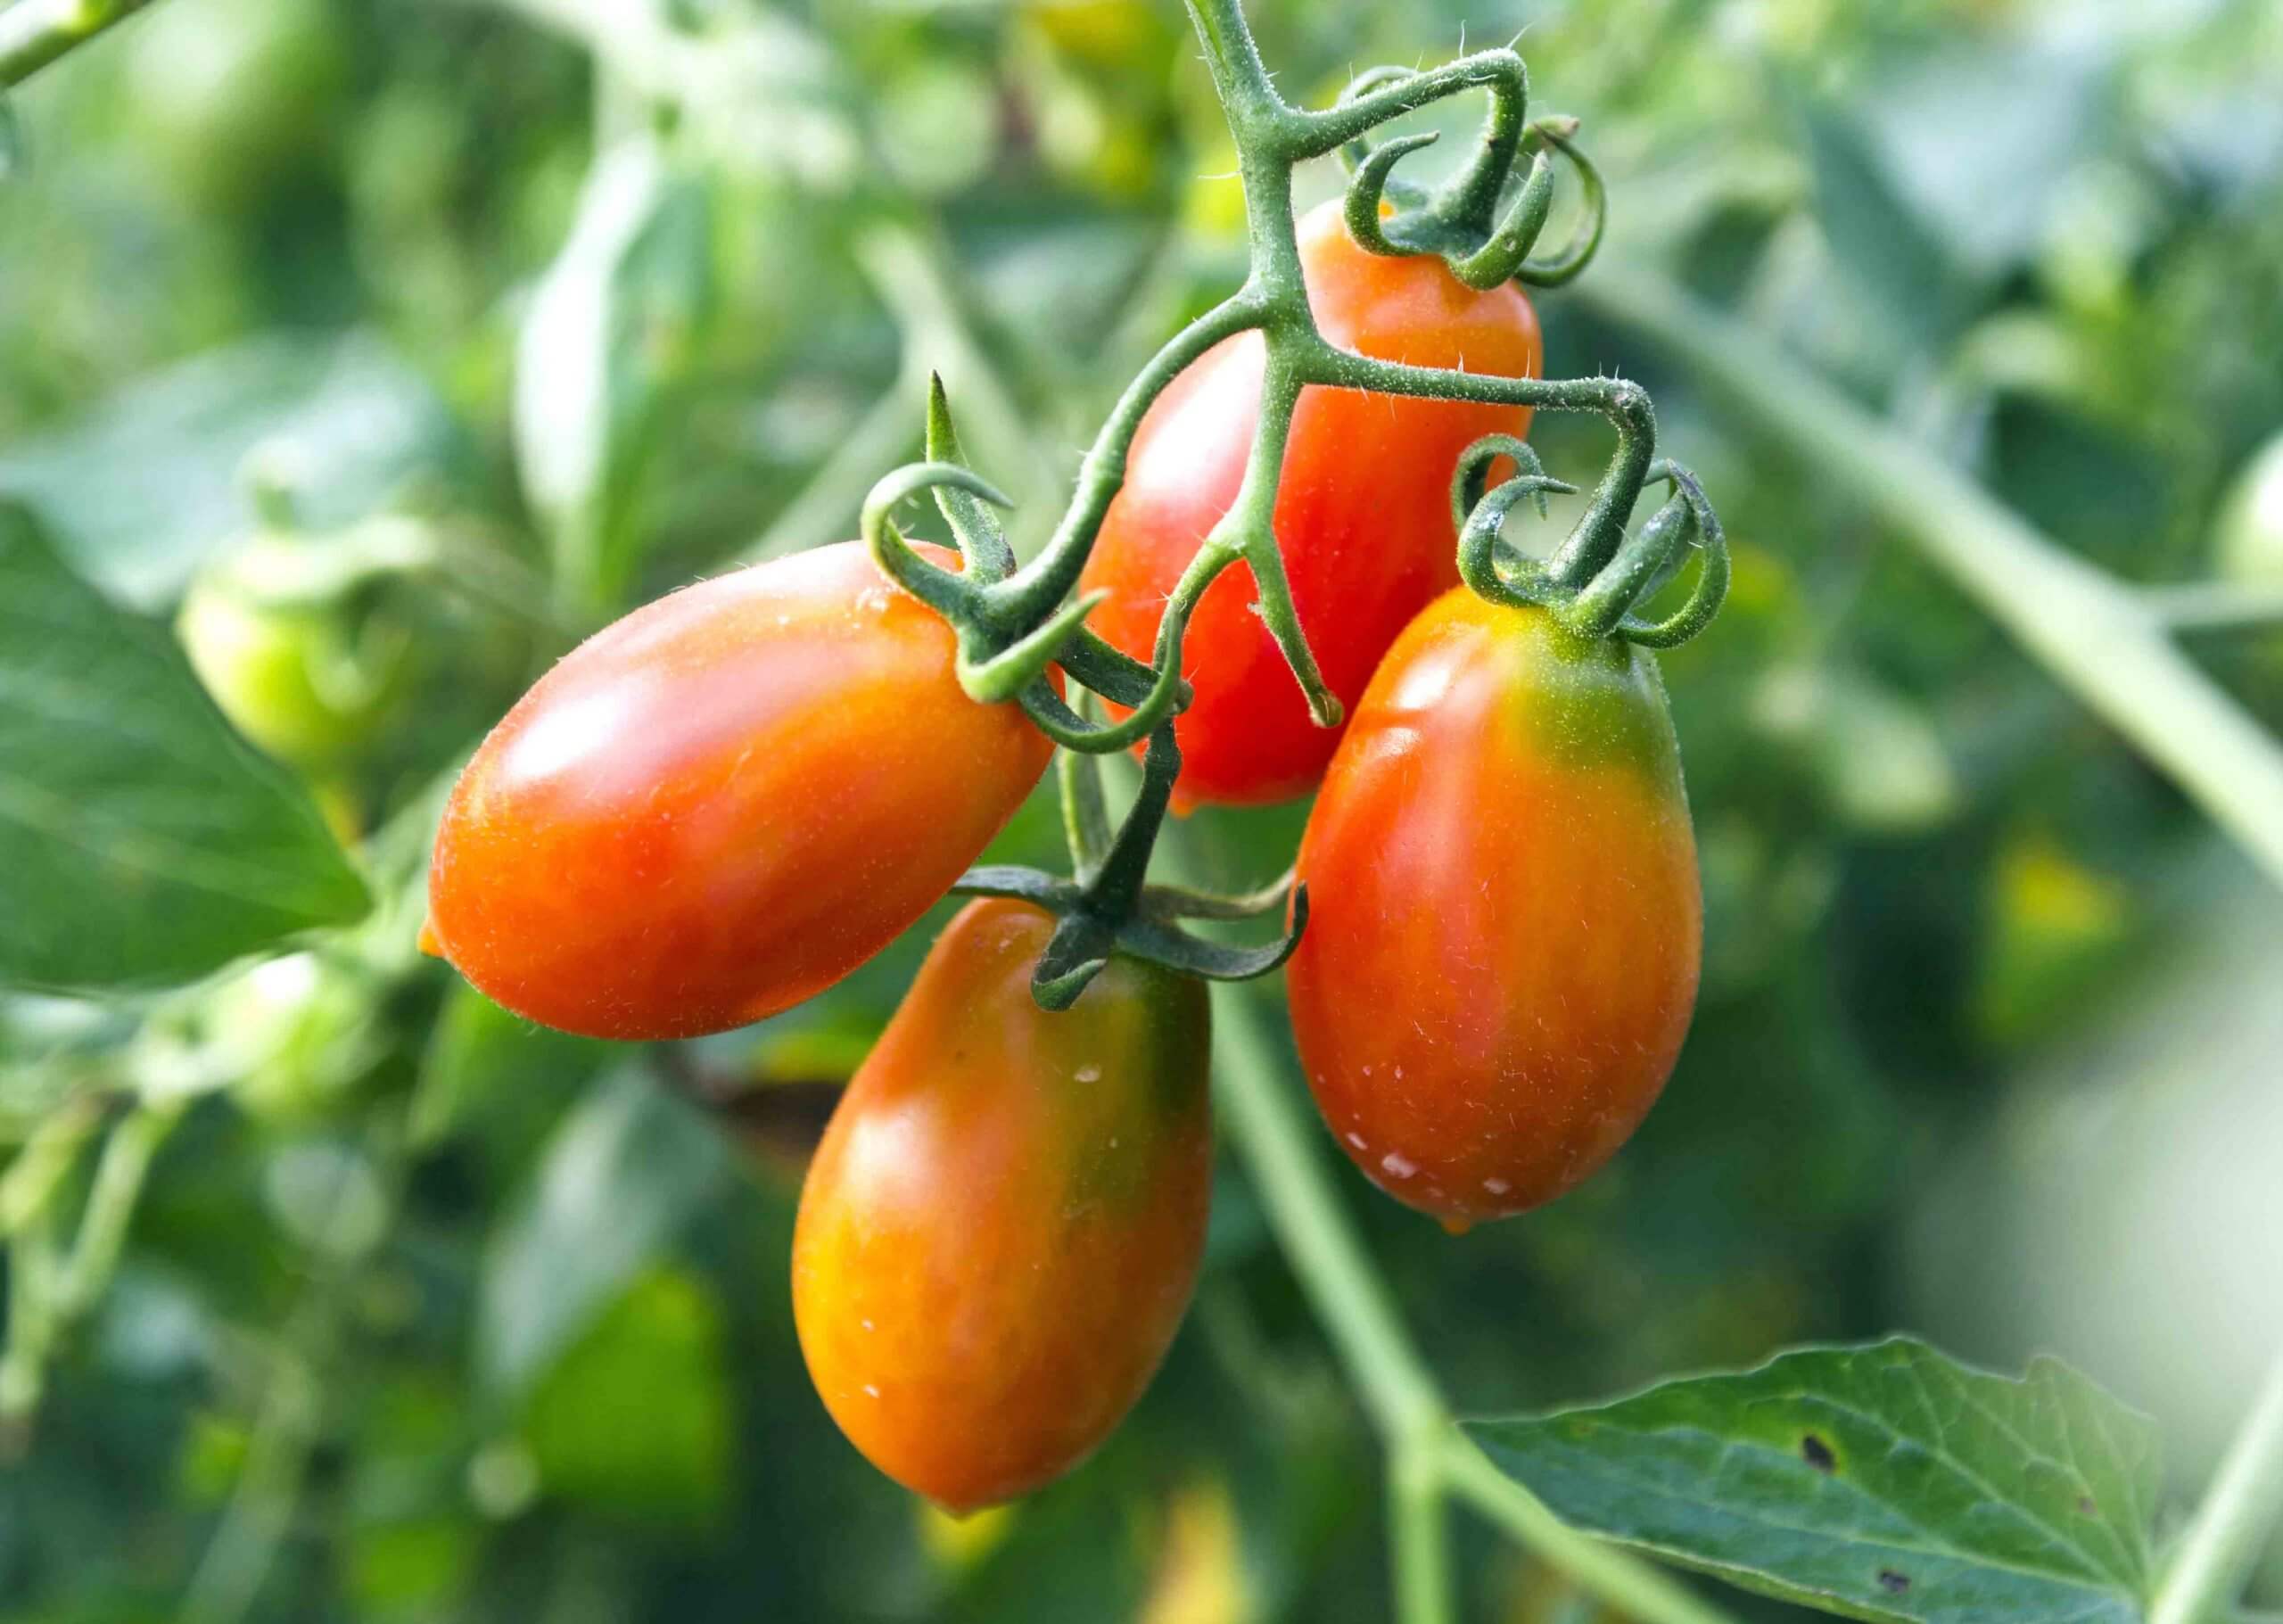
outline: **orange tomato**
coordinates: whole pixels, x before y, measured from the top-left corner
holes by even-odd
[[[1296,609],[1329,687],[1352,708],[1385,650],[1413,615],[1457,580],[1449,488],[1461,453],[1487,433],[1522,434],[1531,414],[1521,408],[1309,387],[1294,415],[1273,519]],[[1125,484],[1111,505],[1080,586],[1111,592],[1089,624],[1130,655],[1150,659],[1166,600],[1203,540],[1235,500],[1257,426],[1264,375],[1264,342],[1255,331],[1223,342],[1179,375],[1145,415],[1131,448]],[[1184,761],[1174,805],[1266,804],[1302,795],[1317,781],[1338,743],[1338,731],[1315,727],[1281,652],[1252,607],[1257,589],[1249,567],[1236,565],[1203,594],[1188,628],[1183,664],[1196,697],[1175,726]],[[1299,225],[1299,246],[1312,309],[1326,340],[1376,359],[1515,376],[1539,375],[1543,351],[1536,314],[1519,287],[1470,290],[1435,257],[1386,258],[1356,245],[1334,202],[1312,211]]]
[[[1430,606],[1394,644],[1356,712],[1310,817],[1298,861],[1313,913],[1288,972],[1294,1035],[1317,1104],[1342,1150],[1384,1191],[1454,1227],[1521,1212],[1562,1195],[1601,1166],[1635,1130],[1667,1082],[1687,1029],[1699,979],[1702,910],[1695,853],[1673,730],[1653,656],[1627,645],[1575,639],[1539,610],[1495,606],[1459,589]]]
[[[429,941],[490,997],[528,1018],[575,1033],[616,1039],[677,1039],[763,1018],[824,989],[878,952],[937,901],[1018,808],[1044,771],[1052,747],[1014,705],[977,705],[957,684],[953,632],[934,613],[887,581],[859,542],[787,556],[682,589],[627,616],[581,645],[535,685],[484,741],[454,787],[434,845]],[[935,561],[956,568],[956,556],[929,548]]]
[[[950,925],[834,1116],[805,1180],[793,1245],[793,1293],[798,1334],[815,1386],[841,1430],[883,1472],[959,1513],[1026,1495],[1070,1470],[1110,1432],[1140,1397],[1169,1346],[1192,1291],[1204,1243],[1210,1190],[1209,1006],[1201,983],[1139,961],[1114,958],[1066,1013],[1048,1014],[1034,1003],[1029,981],[1053,921],[1028,903],[995,900],[973,903]]]

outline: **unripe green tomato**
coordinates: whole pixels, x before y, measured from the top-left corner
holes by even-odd
[[[2283,585],[2283,434],[2279,434],[2256,454],[2233,484],[2222,507],[2214,541],[2215,563],[2222,576],[2245,584]]]
[[[230,1095],[248,1114],[266,1123],[298,1126],[323,1117],[346,1099],[375,1055],[375,993],[350,973],[310,953],[296,953],[268,960],[218,986],[207,1000],[203,1013],[208,1041],[231,1074]]]
[[[286,536],[260,534],[227,556],[194,582],[178,611],[177,631],[193,666],[226,716],[254,744],[291,765],[317,773],[350,761],[400,706],[409,685],[410,643],[400,636],[369,636],[345,603],[284,603],[262,589],[266,579],[288,572],[295,554],[310,544]]]
[[[158,7],[128,35],[125,100],[128,139],[175,192],[199,210],[239,209],[286,177],[307,171],[326,151],[348,85],[350,61],[331,8],[319,0],[200,0],[194,5]]]

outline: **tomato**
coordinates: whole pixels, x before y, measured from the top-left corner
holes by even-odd
[[[572,1032],[618,1039],[670,1039],[725,1029],[771,1015],[827,987],[876,953],[935,903],[1006,822],[1043,772],[1052,748],[1014,705],[977,705],[957,684],[953,632],[934,613],[888,582],[859,542],[787,556],[681,589],[617,622],[575,650],[530,690],[483,742],[452,791],[437,838],[430,881],[430,943],[491,998],[529,1018]],[[923,549],[949,568],[956,556]]]
[[[1560,1196],[1597,1169],[1629,1136],[1660,1093],[1681,1048],[1699,982],[1702,907],[1694,845],[1673,731],[1653,656],[1625,644],[1576,639],[1539,610],[1496,606],[1461,589],[1430,605],[1397,639],[1362,701],[1313,809],[1298,862],[1313,914],[1289,970],[1291,1018],[1306,1073],[1329,1127],[1353,1161],[1388,1192],[1454,1226],[1522,1211]]]
[[[1298,617],[1331,690],[1352,707],[1384,651],[1411,617],[1457,580],[1449,486],[1461,453],[1484,434],[1524,433],[1528,410],[1310,387],[1295,412],[1273,521]],[[1131,449],[1125,483],[1109,508],[1081,585],[1112,593],[1089,624],[1131,655],[1149,659],[1167,594],[1238,492],[1258,416],[1265,349],[1253,331],[1223,342],[1179,375],[1145,415]],[[1184,760],[1175,805],[1265,804],[1303,794],[1318,779],[1337,745],[1337,731],[1316,727],[1270,632],[1251,608],[1257,593],[1249,566],[1237,565],[1203,594],[1188,629],[1183,665],[1196,698],[1176,726]],[[1352,242],[1336,202],[1312,211],[1299,225],[1300,253],[1315,318],[1327,340],[1374,359],[1511,375],[1537,375],[1543,358],[1537,322],[1526,296],[1512,284],[1484,293],[1466,288],[1438,258],[1374,256]]]
[[[1034,1003],[1029,981],[1053,921],[1030,904],[993,899],[970,904],[947,928],[837,1110],[806,1177],[791,1256],[797,1335],[820,1395],[844,1432],[882,1471],[958,1513],[1026,1495],[1073,1468],[1112,1430],[1150,1381],[1185,1312],[1201,1258],[1210,1193],[1209,1007],[1202,984],[1155,966],[1114,958],[1066,1013],[1047,1014]]]
[[[177,613],[177,632],[194,668],[221,710],[243,734],[269,754],[309,771],[334,770],[355,756],[401,713],[409,696],[413,650],[405,628],[384,616],[364,616],[349,602],[294,605],[267,600],[260,588],[264,578],[294,573],[298,556],[317,544],[293,537],[264,533],[234,549],[193,583]]]

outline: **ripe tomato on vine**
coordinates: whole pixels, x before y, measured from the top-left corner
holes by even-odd
[[[485,993],[525,1017],[575,1033],[622,1039],[680,1038],[753,1022],[813,995],[870,958],[936,901],[1010,817],[1044,771],[1051,746],[1013,705],[978,705],[959,687],[952,629],[886,579],[853,541],[796,555],[683,589],[598,632],[545,676],[486,738],[454,787],[436,841],[429,888],[432,944]]]
[[[793,1252],[793,1299],[803,1348],[820,1397],[844,1431],[883,1471],[949,1509],[963,1512],[1029,1493],[1070,1470],[1115,1429],[1154,1374],[1184,1313],[1202,1257],[1211,1179],[1207,1001],[1198,980],[1125,958],[1114,960],[1061,1014],[1040,1010],[1030,987],[1054,921],[1028,903],[994,899],[970,903],[948,927],[836,1111],[804,1183]]]
[[[1573,638],[1545,609],[1493,605],[1460,588],[1429,606],[1397,640],[1355,714],[1308,822],[1297,869],[1315,899],[1311,922],[1288,971],[1293,1030],[1310,1088],[1340,1148],[1381,1190],[1455,1226],[1521,1212],[1558,1197],[1595,1171],[1634,1131],[1667,1082],[1688,1025],[1699,977],[1702,899],[1677,745],[1652,656],[1619,643]]]
[[[1411,616],[1458,580],[1453,556],[1449,472],[1465,448],[1488,433],[1523,434],[1529,408],[1309,387],[1295,409],[1273,520],[1297,612],[1332,693],[1352,706],[1382,654]],[[1175,378],[1139,425],[1122,490],[1109,509],[1080,586],[1111,594],[1090,622],[1110,643],[1138,658],[1150,656],[1166,601],[1203,540],[1236,499],[1260,414],[1265,346],[1257,331],[1226,339]],[[1315,784],[1338,742],[1337,731],[1315,726],[1274,638],[1253,608],[1259,591],[1250,569],[1238,564],[1203,593],[1185,633],[1183,671],[1196,694],[1176,727],[1185,763],[1174,804],[1255,804],[1290,799]],[[1335,201],[1316,208],[1298,224],[1298,246],[1309,304],[1327,342],[1378,359],[1513,377],[1537,377],[1544,356],[1537,315],[1521,287],[1468,288],[1438,259],[1372,254],[1354,242]]]

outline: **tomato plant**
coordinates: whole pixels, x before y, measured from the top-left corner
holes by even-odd
[[[1298,865],[1315,911],[1288,973],[1294,1031],[1311,1089],[1338,1142],[1372,1181],[1401,1200],[1455,1224],[1515,1214],[1559,1196],[1598,1168],[1631,1134],[1661,1092],[1682,1044],[1698,985],[1701,911],[1694,845],[1662,684],[1651,655],[1613,642],[1575,639],[1545,610],[1491,605],[1460,589],[1430,605],[1397,640],[1356,711],[1310,818]]]
[[[1455,580],[1449,477],[1462,450],[1488,433],[1522,434],[1529,408],[1447,400],[1403,400],[1317,386],[1303,392],[1294,415],[1273,519],[1297,610],[1332,692],[1349,705],[1361,695],[1380,656],[1409,619]],[[1236,499],[1260,412],[1265,350],[1259,333],[1228,338],[1193,364],[1160,395],[1135,433],[1124,486],[1109,509],[1081,585],[1111,593],[1091,622],[1109,641],[1139,658],[1150,655],[1166,601],[1199,545]],[[1274,638],[1253,609],[1259,589],[1249,568],[1239,565],[1203,593],[1186,632],[1184,669],[1196,697],[1176,727],[1185,762],[1175,804],[1273,803],[1302,794],[1316,781],[1338,742],[1336,731],[1315,726]],[[1299,224],[1298,243],[1309,303],[1326,341],[1374,359],[1515,377],[1537,376],[1543,360],[1538,323],[1526,294],[1511,282],[1477,292],[1434,257],[1386,258],[1356,245],[1335,202],[1315,209]]]
[[[437,838],[429,888],[433,944],[479,987],[517,1013],[569,1031],[617,1038],[682,1037],[757,1020],[829,986],[919,919],[1006,822],[1043,771],[1051,747],[1015,706],[977,705],[957,684],[951,629],[883,577],[860,544],[847,542],[749,568],[674,592],[596,634],[540,680],[486,738],[454,787]]]
[[[1067,1471],[1102,1440],[1135,1402],[1165,1354],[1187,1306],[1202,1254],[1211,1176],[1207,1003],[1200,982],[1127,959],[1113,960],[1066,1012],[1048,1014],[1034,1002],[1030,982],[1054,926],[1047,913],[1018,901],[972,903],[949,926],[835,1113],[804,1183],[793,1251],[794,1300],[802,1348],[821,1397],[844,1431],[883,1471],[950,1509],[962,1512],[1026,1494]]]

